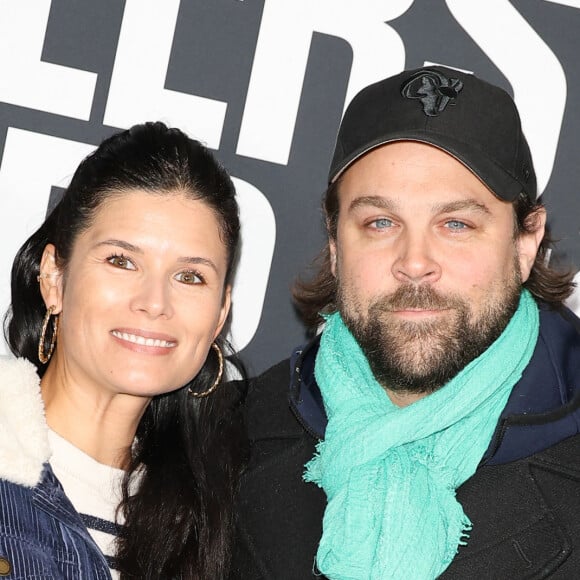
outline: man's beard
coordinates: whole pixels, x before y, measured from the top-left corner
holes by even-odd
[[[472,313],[469,302],[456,294],[441,295],[429,285],[417,286],[410,284],[399,287],[394,293],[374,299],[365,313],[359,303],[345,296],[343,287],[338,279],[338,308],[345,323],[359,344],[367,358],[371,369],[377,381],[384,387],[392,391],[418,394],[429,393],[444,385],[481,354],[501,335],[517,308],[521,291],[521,278],[519,274],[519,265],[516,260],[513,275],[504,281],[506,286],[500,291],[490,291],[492,297],[482,304],[479,313]],[[397,319],[392,311],[406,309],[449,310],[428,320],[414,321]]]

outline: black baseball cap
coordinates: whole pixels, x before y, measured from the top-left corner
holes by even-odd
[[[464,164],[498,197],[507,201],[513,201],[523,192],[534,202],[537,195],[537,183],[529,148],[522,131],[520,119],[515,103],[507,92],[470,74],[440,66],[430,66],[419,69],[409,70],[366,87],[355,96],[345,112],[339,131],[329,174],[329,183],[335,182],[349,166],[367,152],[381,145],[397,141],[408,140],[430,144],[447,152]]]

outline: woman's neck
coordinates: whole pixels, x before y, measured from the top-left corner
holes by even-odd
[[[126,394],[118,394],[105,391],[94,385],[80,384],[54,359],[47,369],[41,381],[41,390],[44,403],[47,422],[52,430],[100,463],[123,469],[127,469],[131,450],[137,427],[150,399]]]

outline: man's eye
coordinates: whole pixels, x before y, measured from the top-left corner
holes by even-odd
[[[448,229],[453,230],[461,230],[466,229],[468,228],[467,224],[457,220],[448,220],[445,225]]]
[[[111,265],[123,269],[135,270],[135,267],[131,260],[125,256],[121,254],[122,255],[113,255],[108,257],[107,260]]]
[[[385,218],[380,218],[375,220],[374,220],[369,224],[372,228],[377,229],[385,229],[389,228],[393,226],[393,222],[389,219]]]
[[[194,271],[185,271],[177,274],[175,277],[176,280],[182,283],[192,285],[199,284],[203,284],[205,281],[202,276],[198,273]]]

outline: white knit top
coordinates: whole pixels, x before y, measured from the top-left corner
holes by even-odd
[[[52,455],[49,462],[56,476],[62,484],[66,494],[77,511],[92,537],[107,559],[114,580],[119,578],[119,573],[112,567],[114,562],[114,543],[117,533],[117,526],[115,522],[116,509],[121,499],[121,487],[124,471],[98,462],[49,428],[49,443],[52,451]],[[122,519],[118,522],[122,524]]]

